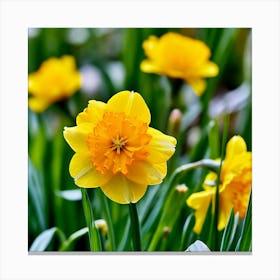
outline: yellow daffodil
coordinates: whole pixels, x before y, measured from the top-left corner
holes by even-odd
[[[218,230],[224,229],[228,221],[232,209],[234,209],[234,213],[239,213],[239,218],[244,218],[248,204],[251,189],[252,177],[252,163],[251,152],[248,152],[246,144],[242,137],[238,136],[234,136],[229,141],[226,148],[226,155],[221,170],[219,192],[219,213]],[[211,202],[215,203],[216,184],[217,176],[215,172],[210,172],[206,177],[203,186],[204,190],[200,192],[192,194],[187,200],[187,205],[196,210],[195,214],[196,222],[193,230],[198,234],[200,233],[205,219],[206,213]]]
[[[167,166],[166,162],[173,154],[175,150],[176,139],[148,126],[151,120],[150,112],[143,98],[137,92],[123,91],[116,94],[106,103],[93,100],[89,101],[89,105],[82,113],[78,114],[76,121],[77,126],[64,128],[64,137],[75,153],[70,163],[69,171],[75,182],[79,187],[90,188],[100,187],[106,196],[112,200],[121,204],[134,203],[143,197],[148,185],[155,185],[161,183],[167,172]]]
[[[209,60],[211,53],[207,45],[201,41],[184,36],[177,33],[169,32],[158,38],[154,36],[150,36],[143,44],[143,46],[147,59],[141,62],[140,68],[143,72],[160,74],[161,75],[166,75],[170,77],[183,79],[194,91],[198,95],[202,94],[206,87],[205,77],[215,77],[218,73],[219,70],[217,65]]]
[[[80,88],[81,84],[81,77],[80,73],[76,69],[76,65],[73,56],[66,55],[59,58],[55,58],[53,57],[43,62],[37,72],[29,74],[28,79],[28,92],[32,95],[29,99],[29,107],[34,111],[40,113],[47,109],[50,105],[54,103],[70,97]]]

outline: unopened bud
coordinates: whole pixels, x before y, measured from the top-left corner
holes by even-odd
[[[108,231],[108,229],[106,221],[103,219],[97,219],[99,220],[95,220],[95,228],[96,226],[97,230],[100,230],[103,235],[106,235]]]
[[[180,110],[176,108],[172,110],[169,117],[168,129],[168,133],[173,136],[177,136],[178,135],[180,131],[182,118],[182,114]]]
[[[185,184],[181,184],[179,185],[175,188],[178,193],[186,193],[188,189],[188,188]]]
[[[163,229],[163,238],[167,238],[167,237],[170,233],[171,232],[171,228],[167,226],[166,225]]]

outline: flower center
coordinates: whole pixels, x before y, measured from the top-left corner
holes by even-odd
[[[134,162],[145,160],[148,155],[147,146],[151,139],[151,135],[147,134],[148,125],[134,117],[128,116],[123,113],[107,112],[103,116],[102,120],[99,121],[87,138],[87,147],[91,154],[91,162],[95,168],[100,174],[104,174],[106,172],[111,172],[114,174],[120,172],[125,175],[128,173],[128,168],[133,165]]]
[[[112,150],[117,152],[117,154],[120,154],[121,151],[123,146],[125,146],[125,144],[126,144],[128,140],[126,138],[120,137],[118,134],[116,137],[112,139],[112,146],[111,148]]]

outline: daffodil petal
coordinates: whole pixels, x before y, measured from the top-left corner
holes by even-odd
[[[108,111],[117,112],[124,112],[126,115],[138,118],[138,119],[143,121],[145,123],[149,124],[151,120],[151,117],[149,109],[146,104],[143,98],[139,93],[131,91],[123,91],[118,93],[111,97],[107,104],[107,109]]]
[[[208,62],[202,66],[200,68],[198,72],[198,76],[199,75],[202,77],[214,77],[218,75],[219,71],[219,69],[217,65],[213,62],[209,62],[211,61]]]
[[[38,82],[37,83],[38,77],[38,73],[32,73],[28,75],[28,92],[31,92],[36,96],[40,95],[40,92]]]
[[[76,152],[84,154],[89,154],[89,149],[88,149],[86,141],[87,141],[88,134],[92,132],[93,128],[92,124],[88,123],[83,123],[78,126],[70,127],[65,127],[63,133],[65,139],[72,149]]]
[[[154,50],[155,52],[157,45],[158,47],[158,43],[159,39],[155,36],[151,35],[152,36],[149,36],[148,40],[145,40],[142,45],[146,55],[149,57],[153,57],[154,53]]]
[[[148,73],[154,73],[161,74],[162,71],[160,67],[156,64],[151,61],[147,60],[143,60],[140,65],[141,72],[142,71]]]
[[[190,79],[186,79],[186,81],[188,84],[199,97],[204,91],[206,87],[206,81],[200,78],[194,78]]]
[[[229,159],[234,157],[239,154],[243,153],[247,151],[247,147],[245,142],[243,138],[240,136],[233,136],[228,142],[226,148],[226,159]]]
[[[219,196],[219,213],[218,226],[218,230],[221,230],[225,228],[228,222],[233,206],[230,200],[230,196],[229,198],[224,192]]]
[[[29,107],[35,112],[40,113],[44,111],[49,107],[50,103],[46,100],[42,98],[32,97],[28,100]]]
[[[67,69],[71,70],[75,70],[76,66],[76,64],[74,58],[74,57],[67,55],[65,55],[61,57],[61,62],[66,68]]]
[[[144,161],[140,161],[133,164],[133,165],[128,168],[128,172],[127,177],[130,180],[139,184],[152,185],[160,184],[166,175],[167,171],[167,166],[166,162],[163,162],[159,164],[152,164],[148,162]]]
[[[213,199],[215,191],[215,189],[211,190],[203,191],[190,195],[187,201],[187,205],[192,208],[196,210],[195,215],[195,225],[193,231],[198,234],[200,233],[205,220],[206,214],[212,199]]]
[[[98,187],[106,183],[110,180],[111,176],[109,173],[103,174],[98,173],[95,169],[90,161],[90,156],[76,153],[72,158],[70,162],[69,168],[70,174],[74,179],[76,185],[80,186],[78,187],[93,188]]]
[[[147,145],[147,150],[149,154],[148,157],[148,161],[149,161],[153,163],[159,163],[167,161],[174,153],[175,152],[175,148],[177,141],[174,137],[163,134],[163,133],[156,129],[149,127],[147,131],[148,134],[152,136],[152,138],[148,146]]]
[[[91,123],[92,126],[96,125],[102,118],[106,108],[107,104],[103,102],[100,101],[90,100],[87,108],[77,116],[76,121],[77,125],[79,125],[86,122]]]
[[[101,186],[101,188],[105,195],[115,202],[122,204],[135,203],[141,199],[144,195],[146,191],[148,185],[138,184],[129,180],[124,176],[120,173],[118,173],[118,174],[112,177],[105,185]]]

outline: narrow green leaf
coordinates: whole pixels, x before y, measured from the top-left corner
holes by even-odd
[[[89,229],[89,239],[91,251],[101,251],[102,245],[101,247],[101,242],[98,230],[96,228],[94,223],[94,219],[92,207],[91,202],[88,195],[87,190],[88,189],[82,188],[81,187],[82,195],[82,200],[84,212],[85,217],[87,225]]]
[[[154,234],[148,249],[150,251],[155,251],[157,248],[158,243],[163,239],[163,237],[165,229],[166,229],[171,232],[175,223],[176,222],[181,211],[183,205],[185,205],[185,202],[187,194],[187,187],[184,185],[177,185],[179,186],[173,188],[169,195],[166,198],[166,200],[164,204],[163,211],[159,224],[158,224],[156,232]]]
[[[251,193],[248,206],[245,218],[243,222],[243,224],[241,234],[237,245],[235,251],[251,251],[252,249],[252,195]]]
[[[69,236],[67,240],[64,241],[59,250],[62,251],[66,251],[70,249],[74,242],[75,242],[84,235],[88,233],[88,227],[85,227],[75,232]]]
[[[237,233],[237,228],[239,219],[239,215],[238,214],[234,215],[234,210],[232,210],[230,216],[229,220],[223,233],[220,249],[220,251],[229,251],[235,236]]]
[[[192,232],[192,230],[194,226],[195,222],[195,218],[193,214],[190,214],[187,218],[186,220],[182,231],[181,242],[180,248],[184,251],[187,246],[187,241]]]
[[[209,156],[210,159],[215,159],[219,157],[220,151],[219,131],[219,128],[217,122],[218,121],[211,120],[208,125],[208,131],[209,151],[210,151]]]
[[[39,232],[43,231],[46,227],[45,207],[45,203],[43,191],[43,181],[41,175],[38,170],[36,170],[31,161],[29,157],[28,162],[28,196],[29,202],[28,204],[30,212],[32,208],[32,214],[38,227]]]
[[[227,136],[228,138],[228,133],[230,120],[230,116],[226,115],[224,118],[223,130],[222,143],[221,158],[219,170],[217,176],[216,186],[215,203],[214,223],[213,234],[213,242],[215,250],[216,251],[220,250],[219,249],[219,233],[218,229],[219,219],[219,207],[220,209],[219,200],[219,196],[220,178],[222,167],[222,163],[225,155]]]
[[[57,234],[61,242],[64,242],[65,240],[65,236],[63,232],[59,229],[56,227],[52,227],[54,228],[51,228],[42,232],[34,241],[31,246],[29,250],[30,251],[34,252],[34,251],[38,252],[41,251],[45,251],[47,248],[51,243],[55,235],[56,234]]]
[[[118,251],[123,251],[127,250],[130,244],[131,237],[130,232],[130,227],[131,225],[130,220],[127,220],[126,226],[125,227],[123,231],[123,237],[117,248]]]
[[[114,251],[116,250],[115,233],[113,225],[111,209],[110,210],[108,199],[101,191],[102,190],[98,189],[97,192],[100,199],[101,204],[103,211],[104,216],[106,221],[108,225],[108,234],[110,247],[112,251]]]

